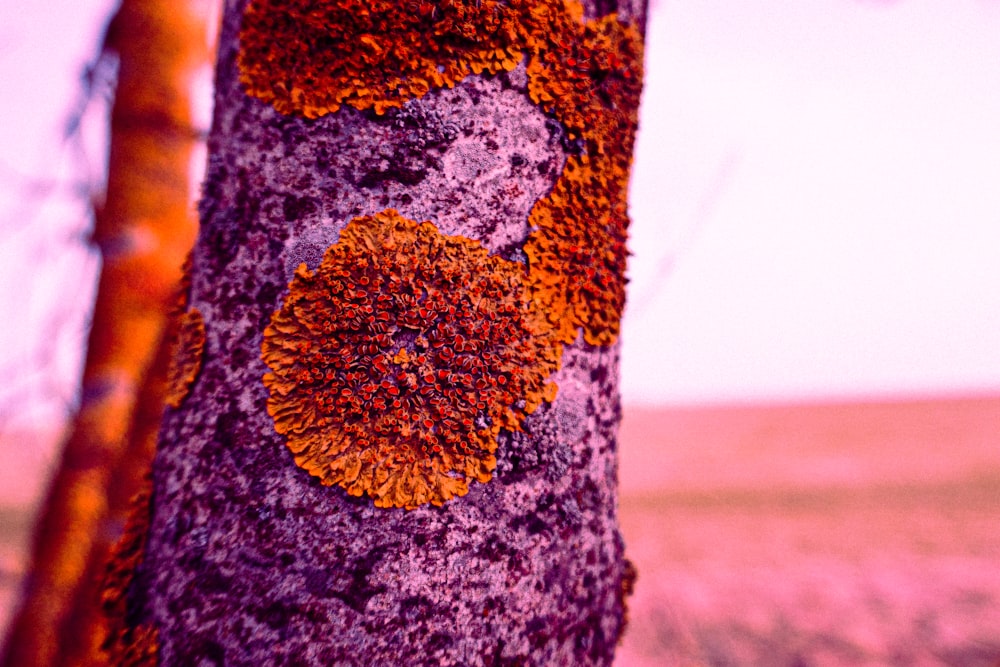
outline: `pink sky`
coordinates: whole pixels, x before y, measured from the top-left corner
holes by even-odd
[[[1000,2],[981,0],[902,0],[893,3],[850,0],[662,1],[653,14],[649,32],[647,86],[633,188],[632,291],[623,333],[624,395],[628,402],[681,402],[1000,390],[1000,71]]]
[[[649,27],[647,86],[633,187],[632,291],[623,334],[623,391],[627,402],[690,402],[1000,390],[1000,122],[1000,3],[986,0],[902,0],[893,3],[853,0],[659,1]],[[67,155],[58,156],[55,138],[84,61],[90,57],[108,9],[104,0],[0,1],[0,73],[5,83],[0,141],[2,171],[49,177],[66,171]],[[56,202],[47,204],[29,233],[0,239],[0,306],[10,315],[0,334],[6,364],[28,356],[54,303],[87,303],[88,262],[57,244],[78,210]],[[0,219],[6,225],[14,209],[12,181],[0,178]],[[72,382],[74,353],[60,353],[61,382]],[[48,251],[48,283],[39,279],[39,251]]]

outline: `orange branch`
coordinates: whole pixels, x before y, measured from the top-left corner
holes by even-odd
[[[83,379],[80,410],[73,424],[36,529],[32,560],[20,608],[13,622],[2,665],[20,667],[65,664],[67,620],[80,591],[96,590],[87,575],[96,556],[103,562],[107,553],[94,554],[108,511],[109,483],[128,449],[129,431],[149,432],[150,424],[134,424],[137,391],[144,382],[163,335],[183,259],[193,243],[197,224],[190,205],[189,168],[197,137],[192,127],[190,85],[194,70],[208,59],[204,23],[192,4],[160,0],[124,0],[108,29],[106,48],[119,55],[119,75],[111,122],[111,140],[106,202],[96,213],[93,240],[103,259]],[[159,411],[145,409],[138,418],[159,421]]]

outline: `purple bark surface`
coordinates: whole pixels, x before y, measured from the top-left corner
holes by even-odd
[[[494,479],[439,507],[379,510],[368,497],[352,498],[340,487],[327,487],[296,466],[267,409],[260,339],[299,262],[314,268],[351,218],[393,208],[412,220],[432,220],[442,233],[480,240],[492,253],[521,262],[531,206],[552,188],[568,155],[562,127],[528,100],[524,67],[496,77],[470,76],[453,89],[436,90],[380,117],[346,108],[314,121],[283,115],[243,93],[237,81],[235,60],[242,1],[226,2],[217,79],[216,113],[209,142],[209,165],[201,207],[201,232],[193,257],[190,303],[204,314],[208,339],[201,373],[181,409],[167,411],[154,468],[153,510],[145,557],[130,593],[133,619],[158,628],[160,665],[610,665],[623,625],[624,547],[617,527],[616,436],[619,419],[618,344],[601,349],[579,341],[564,348],[556,399],[529,416],[522,432],[500,434]],[[593,17],[619,8],[591,4],[586,12]],[[622,13],[636,17],[640,9],[627,6]]]

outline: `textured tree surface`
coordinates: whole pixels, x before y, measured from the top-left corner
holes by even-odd
[[[151,458],[163,407],[162,384],[156,358],[164,339],[184,256],[194,241],[196,228],[189,185],[190,162],[198,139],[192,126],[190,88],[192,73],[208,59],[203,5],[196,1],[124,0],[107,30],[104,48],[118,57],[119,68],[110,128],[109,172],[104,204],[96,210],[93,241],[103,260],[90,334],[79,407],[36,528],[30,571],[25,584],[21,606],[13,622],[0,663],[11,667],[81,664],[101,640],[101,618],[97,598],[108,552]]]
[[[589,139],[556,120],[553,109],[532,101],[527,54],[492,74],[488,70],[377,109],[346,106],[312,119],[284,113],[245,92],[236,66],[243,1],[229,0],[223,20],[216,99],[199,239],[192,258],[190,308],[200,313],[205,332],[203,358],[189,393],[165,414],[156,460],[145,550],[134,536],[116,565],[136,568],[109,588],[127,619],[125,662],[150,662],[154,646],[161,665],[609,665],[624,625],[624,593],[632,581],[616,521],[616,434],[619,418],[617,329],[595,315],[592,338],[605,344],[586,343],[583,324],[569,343],[564,338],[565,323],[538,306],[533,286],[514,289],[515,272],[530,283],[525,245],[533,232],[532,210],[552,192],[571,159],[585,165]],[[414,456],[445,457],[454,440],[432,421],[420,437],[398,424],[372,432],[405,436],[406,448],[397,463],[355,461],[325,478],[297,466],[296,433],[311,433],[280,409],[263,378],[271,370],[260,355],[266,330],[289,333],[298,342],[267,349],[310,351],[309,327],[344,336],[335,317],[293,324],[274,314],[318,272],[343,280],[338,239],[349,223],[391,210],[392,220],[427,221],[473,258],[481,245],[504,274],[487,288],[521,305],[527,325],[507,329],[541,335],[561,362],[547,377],[559,390],[479,413],[465,428],[481,435],[482,462],[464,488],[452,488],[430,505],[408,480],[374,488]],[[384,374],[385,396],[341,390],[325,397],[319,371],[298,381],[316,383],[315,434],[326,433],[329,401],[356,401],[369,412],[398,395],[422,401],[404,375],[423,348],[420,307],[414,306],[384,326],[371,317],[365,355],[384,344],[396,360]],[[572,19],[582,24],[618,10],[617,20],[641,33],[641,7],[600,5]],[[483,377],[498,370],[485,367],[470,382],[467,396],[477,396],[476,379],[503,398],[507,380]],[[323,368],[338,382],[355,382],[344,373],[371,375],[374,366],[342,369],[332,361]],[[623,216],[611,194],[595,191],[595,211],[607,203],[609,226]],[[422,365],[429,406],[435,386],[464,387],[462,378],[434,379]],[[469,285],[454,284],[456,307],[487,308],[467,302]],[[304,308],[323,299],[315,285],[297,301]],[[297,382],[270,380],[271,391],[292,391]],[[468,342],[457,337],[441,346],[461,354]],[[364,259],[376,267],[388,241]],[[377,508],[371,497],[406,499]],[[331,294],[332,308],[346,308],[343,294]],[[364,433],[352,422],[351,443],[364,440]],[[350,312],[341,321],[362,322],[364,314]],[[624,134],[619,149],[631,150],[632,134]],[[441,401],[464,401],[449,389]],[[597,288],[570,284],[576,295]],[[634,118],[634,108],[614,111]],[[351,483],[370,473],[365,486]]]

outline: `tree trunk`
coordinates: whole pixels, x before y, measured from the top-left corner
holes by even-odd
[[[624,294],[625,196],[640,82],[643,5],[590,3],[581,11],[558,0],[412,2],[335,0],[298,3],[258,0],[228,0],[224,16],[200,235],[192,259],[189,330],[175,360],[179,408],[166,411],[153,473],[151,502],[136,507],[139,526],[119,554],[108,595],[121,617],[120,662],[171,665],[609,665],[624,624],[624,597],[632,582],[616,522],[616,433],[619,419],[617,331]]]
[[[132,496],[142,476],[113,477],[137,457],[148,467],[152,451],[141,442],[129,444],[159,424],[164,398],[156,394],[157,378],[150,378],[151,363],[161,343],[184,257],[194,241],[196,224],[190,204],[189,175],[192,156],[198,140],[191,119],[190,85],[194,70],[207,60],[205,22],[192,4],[155,0],[124,0],[108,28],[104,48],[118,56],[119,70],[110,128],[109,172],[104,204],[96,211],[93,241],[103,260],[90,334],[79,407],[36,527],[31,564],[20,609],[14,619],[0,664],[12,667],[77,664],[76,652],[86,649],[79,631],[100,616],[97,595],[109,547],[120,533],[120,516],[116,515],[115,494]],[[145,384],[152,391],[136,416],[137,390]]]

